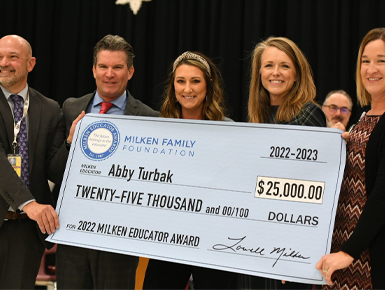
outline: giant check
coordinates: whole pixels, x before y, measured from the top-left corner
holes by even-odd
[[[345,162],[345,142],[341,137],[341,130],[311,127],[170,119],[88,114],[78,124],[67,163],[57,207],[61,227],[49,238],[52,242],[195,265],[254,275],[306,283],[323,284],[322,276],[315,268],[316,262],[330,250],[334,219]]]

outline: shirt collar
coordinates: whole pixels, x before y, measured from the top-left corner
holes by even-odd
[[[110,102],[122,110],[126,109],[125,108],[125,101],[127,97],[127,94],[125,90],[124,92],[120,97]],[[101,104],[101,102],[105,102],[104,101],[100,96],[96,90],[96,92],[93,101],[92,107],[95,107]]]
[[[25,102],[28,94],[28,83],[23,90],[22,90],[18,93],[15,95],[18,95],[22,97]],[[5,88],[1,86],[0,87],[4,94],[7,100],[9,99],[11,95],[14,95],[14,93],[11,92]]]

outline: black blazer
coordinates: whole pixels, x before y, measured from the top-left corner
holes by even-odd
[[[66,131],[66,136],[68,136],[72,123],[84,109],[85,112],[87,108],[90,103],[91,103],[96,92],[94,92],[83,96],[79,98],[69,98],[64,102],[62,110],[64,115]],[[124,114],[126,115],[143,116],[158,117],[159,113],[135,98],[127,91],[127,103]],[[61,184],[59,183],[54,186],[53,195],[57,198],[59,194]],[[68,150],[67,155],[68,157]]]
[[[66,125],[67,137],[72,124],[73,120],[75,120],[82,111],[86,111],[88,105],[91,103],[96,92],[85,95],[79,98],[70,98],[65,101],[63,105],[63,109],[64,117]],[[135,98],[130,94],[127,89],[127,104],[125,110],[124,115],[145,116],[154,117],[158,117],[159,113]]]
[[[1,89],[0,90],[0,197],[0,228],[3,223],[4,217],[10,205],[15,211],[22,203],[35,198],[38,203],[53,205],[53,200],[48,183],[48,179],[54,182],[60,182],[65,168],[66,161],[68,154],[64,145],[65,131],[65,126],[63,116],[58,103],[50,99],[45,97],[34,89],[29,88],[29,96],[30,102],[28,112],[28,136],[30,183],[30,192],[25,186],[12,167],[7,159],[7,154],[13,153],[12,145],[14,134],[14,122],[11,110],[7,101]],[[47,235],[43,235],[37,225],[38,231],[44,244],[48,247],[52,245],[43,241]]]

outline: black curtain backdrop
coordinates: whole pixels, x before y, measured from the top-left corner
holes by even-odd
[[[0,35],[17,34],[28,40],[33,48],[33,54],[37,59],[37,64],[29,78],[29,85],[62,104],[67,97],[79,97],[96,89],[92,73],[92,59],[93,47],[105,34],[118,34],[133,45],[136,56],[134,61],[135,73],[128,86],[132,94],[155,109],[159,109],[164,83],[172,63],[177,56],[187,50],[199,51],[212,58],[219,67],[224,78],[226,99],[229,115],[236,121],[246,121],[248,92],[250,73],[250,55],[257,42],[270,36],[285,36],[295,41],[306,55],[313,69],[317,93],[317,101],[321,103],[330,90],[345,89],[356,102],[355,81],[356,58],[361,40],[370,29],[385,25],[385,1],[381,0],[163,0],[144,1],[138,13],[134,15],[129,5],[116,5],[114,0],[1,0]],[[354,112],[358,114],[361,109],[355,104]]]

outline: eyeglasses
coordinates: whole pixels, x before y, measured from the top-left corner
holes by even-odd
[[[331,112],[336,113],[337,113],[338,110],[340,110],[340,112],[342,115],[346,115],[351,111],[348,108],[344,107],[339,108],[338,106],[334,105],[324,105],[324,107],[328,107]]]

